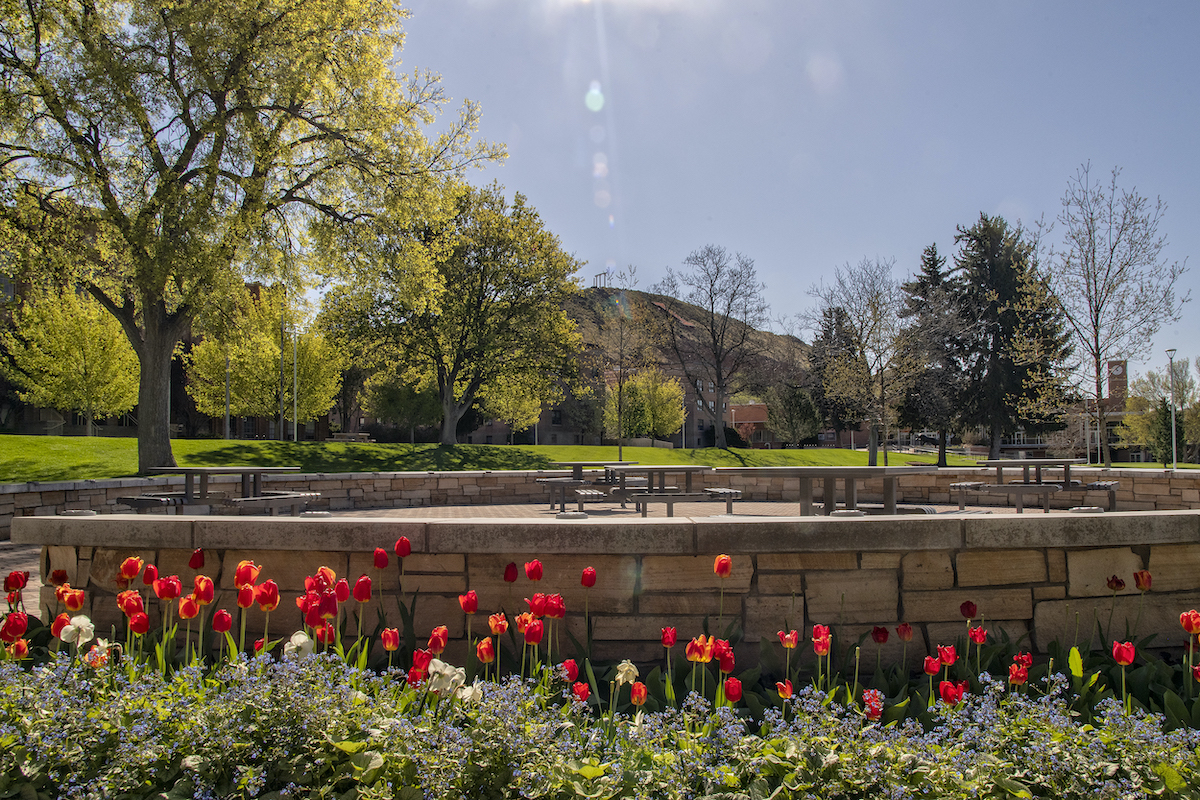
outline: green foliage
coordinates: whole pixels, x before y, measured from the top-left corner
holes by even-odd
[[[35,1],[5,5],[0,24],[5,56],[0,62],[0,148],[9,155],[0,178],[1,238],[7,251],[27,254],[11,271],[55,274],[61,283],[83,285],[119,319],[140,361],[139,426],[141,467],[171,463],[168,434],[167,373],[173,351],[193,320],[222,303],[249,278],[293,277],[299,268],[293,246],[309,222],[322,217],[342,224],[371,218],[383,206],[420,206],[425,190],[478,160],[500,157],[501,148],[470,144],[479,111],[471,105],[432,143],[423,134],[445,101],[436,80],[428,75],[400,76],[391,67],[404,38],[394,4],[369,0],[319,0],[303,3],[206,0],[181,4]]]
[[[481,390],[482,412],[509,425],[511,439],[512,434],[532,427],[539,419],[543,406],[543,398],[554,394],[554,390],[546,376],[536,373],[514,374],[505,373],[498,376]]]
[[[766,397],[766,403],[768,411],[768,426],[782,442],[792,444],[797,444],[816,435],[819,430],[821,420],[816,405],[808,391],[796,386],[779,385],[769,388]]]
[[[405,383],[394,369],[384,369],[374,374],[365,382],[363,404],[365,410],[372,416],[411,431],[417,426],[434,425],[441,419],[441,407],[436,392],[429,388],[419,389]]]
[[[684,390],[678,379],[666,376],[657,366],[649,366],[639,370],[625,382],[623,389],[612,384],[607,389],[604,410],[605,433],[612,438],[632,438],[643,436],[654,438],[665,438],[679,430],[685,420],[684,401]],[[623,412],[620,416],[623,430],[618,431],[618,403],[623,404]]]
[[[138,367],[137,358],[118,322],[91,297],[68,290],[34,292],[23,300],[12,315],[10,328],[0,330],[0,348],[6,358],[0,364],[3,374],[18,387],[18,396],[23,402],[66,412],[78,411],[86,417],[89,434],[94,419],[119,415],[132,409],[137,402]]]
[[[563,309],[563,300],[577,289],[572,278],[580,265],[544,227],[538,214],[518,192],[510,205],[498,184],[484,189],[458,185],[444,194],[445,213],[418,220],[398,219],[377,231],[373,240],[342,242],[343,260],[356,263],[347,291],[360,300],[357,311],[363,328],[370,330],[382,351],[405,366],[405,378],[416,385],[437,387],[443,410],[442,444],[454,444],[459,421],[490,389],[497,399],[503,394],[502,380],[532,388],[538,401],[553,404],[561,395],[560,382],[576,379],[580,337]],[[403,274],[413,259],[431,268],[432,290],[416,295],[404,290]]]
[[[281,320],[285,319],[283,292],[279,289],[261,288],[255,297],[248,298],[245,312],[219,335],[205,336],[187,356],[188,390],[200,412],[217,418],[225,413],[226,360],[228,356],[230,396],[230,413],[234,416],[275,416],[280,408],[281,370],[283,374],[282,397],[285,418],[290,420],[293,410],[293,367],[295,367],[297,414],[300,421],[312,419],[328,411],[340,386],[341,367],[337,354],[317,329],[295,332],[294,312],[289,311],[284,326],[285,347],[281,360],[280,341]]]

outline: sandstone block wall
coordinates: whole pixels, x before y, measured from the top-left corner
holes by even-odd
[[[301,624],[293,599],[302,592],[304,577],[327,565],[352,582],[361,574],[371,575],[391,624],[400,625],[395,603],[417,596],[415,634],[422,643],[434,625],[447,625],[453,641],[448,655],[459,662],[465,657],[467,625],[477,637],[492,611],[520,612],[532,592],[562,593],[567,607],[566,631],[583,642],[585,604],[592,622],[596,656],[653,661],[661,656],[661,627],[677,627],[681,642],[701,634],[706,618],[713,632],[735,622],[746,635],[738,657],[742,666],[759,658],[759,641],[776,642],[776,631],[797,628],[807,636],[814,623],[832,626],[844,651],[865,636],[863,669],[874,668],[876,646],[867,635],[876,624],[890,630],[881,654],[884,663],[916,660],[966,635],[959,606],[974,601],[986,627],[1043,652],[1051,641],[1102,645],[1100,630],[1111,616],[1114,635],[1136,626],[1137,636],[1157,633],[1156,649],[1180,651],[1187,640],[1177,621],[1180,612],[1200,605],[1200,511],[1077,515],[769,519],[449,520],[157,516],[25,517],[14,520],[13,541],[43,546],[42,577],[64,568],[72,584],[88,589],[88,611],[101,631],[119,622],[114,577],[122,559],[134,554],[191,584],[187,560],[196,547],[206,551],[205,570],[222,590],[216,603],[235,612],[232,571],[242,558],[264,565],[261,578],[278,582],[285,598],[269,622],[273,636],[289,633]],[[389,550],[400,535],[408,536],[414,553],[405,561],[403,583],[395,557],[385,572],[374,571],[371,554],[376,546]],[[481,612],[468,621],[456,599],[468,589],[478,592]],[[713,574],[713,558],[721,552],[731,555],[735,569],[724,582]],[[1132,572],[1144,567],[1154,574],[1154,588],[1144,596],[1134,588]],[[544,563],[543,581],[528,581],[520,565],[535,557]],[[584,590],[579,575],[589,564],[599,573],[595,588]],[[895,626],[908,621],[916,633],[908,645],[897,640]],[[517,583],[503,581],[504,566],[514,561],[520,569]],[[1114,595],[1106,583],[1112,573],[1125,579],[1126,589]],[[257,635],[265,621],[256,609],[249,611],[249,629]],[[374,626],[378,593],[364,609],[367,628]],[[41,597],[47,613],[55,601],[49,588]],[[566,633],[559,639],[572,655]]]

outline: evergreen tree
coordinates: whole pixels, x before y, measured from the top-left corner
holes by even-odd
[[[900,316],[910,321],[905,339],[906,351],[902,361],[911,365],[897,416],[901,425],[917,428],[931,428],[938,431],[939,466],[946,466],[946,448],[949,431],[956,425],[962,384],[962,366],[955,354],[961,347],[958,340],[963,327],[954,295],[954,287],[945,269],[946,259],[938,253],[936,244],[930,244],[922,253],[920,273],[902,285],[904,306]]]
[[[1061,313],[1049,301],[1043,283],[1037,278],[1034,246],[1022,238],[1022,230],[1010,228],[1004,219],[981,214],[978,222],[969,228],[960,227],[954,241],[961,247],[955,258],[958,273],[953,283],[958,315],[969,324],[962,329],[957,350],[965,371],[960,407],[963,425],[981,425],[987,430],[991,441],[990,457],[999,457],[1000,438],[1021,428],[1032,429],[1052,424],[1054,410],[1046,398],[1058,396],[1055,374],[1071,353]]]

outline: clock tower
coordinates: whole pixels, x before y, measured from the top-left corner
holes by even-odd
[[[1109,408],[1119,408],[1124,406],[1128,385],[1127,362],[1123,360],[1107,362],[1108,402]]]

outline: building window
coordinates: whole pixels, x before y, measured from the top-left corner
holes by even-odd
[[[708,407],[710,411],[716,410],[715,409],[715,401],[710,400],[709,402],[708,400]]]
[[[703,431],[705,428],[704,422],[701,418],[701,420],[698,420],[697,427],[698,430]]]
[[[487,435],[486,438],[485,443],[491,445],[489,444],[493,444],[493,439],[492,435]]]
[[[551,425],[562,425],[562,413],[561,409],[553,409],[551,412]]]
[[[714,388],[714,383],[710,381],[708,384],[708,390],[709,392],[713,392],[715,387]]]
[[[704,402],[701,398],[697,398],[696,402],[697,408],[703,408],[703,404]]]
[[[695,381],[696,391],[703,391],[703,382],[700,378]]]

